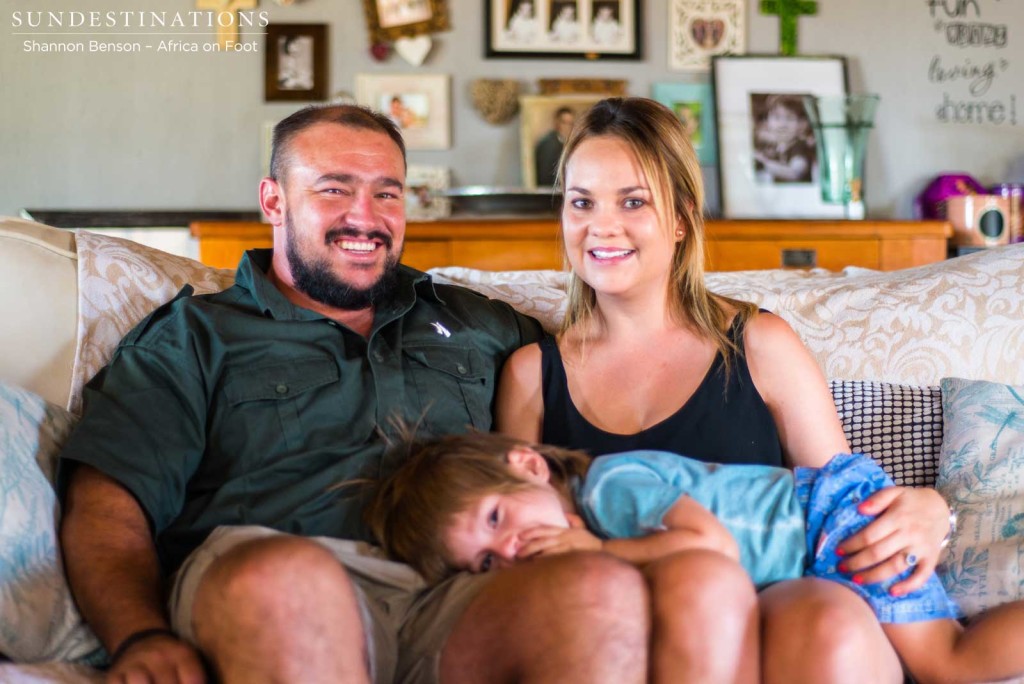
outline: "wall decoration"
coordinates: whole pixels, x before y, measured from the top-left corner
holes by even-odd
[[[800,15],[813,15],[817,13],[817,2],[810,0],[760,0],[760,10],[762,14],[779,16],[780,26],[780,54],[787,56],[792,56],[796,54],[798,40],[797,21]]]
[[[450,216],[450,200],[444,193],[450,186],[450,172],[448,168],[435,166],[409,165],[407,169],[405,193],[406,205],[406,215],[408,220],[433,220]]]
[[[801,97],[805,95],[845,95],[847,91],[846,63],[844,57],[785,57],[752,55],[743,57],[717,56],[711,60],[716,107],[720,190],[725,218],[843,218],[844,206],[824,203],[818,181],[816,142]]]
[[[486,122],[497,125],[503,124],[511,120],[519,112],[519,101],[520,83],[512,79],[476,79],[471,83],[470,92],[472,106],[482,117]]]
[[[356,99],[359,104],[369,106],[388,115],[401,129],[407,148],[411,150],[448,149],[451,145],[450,100],[450,77],[445,74],[416,74],[395,75],[356,74]]]
[[[432,48],[433,42],[431,36],[427,34],[411,37],[404,37],[396,39],[394,45],[395,52],[413,66],[421,66]]]
[[[618,79],[595,79],[564,78],[560,79],[538,79],[539,93],[543,95],[568,94],[586,94],[597,93],[609,97],[621,97],[626,95],[627,81]]]
[[[258,0],[196,0],[196,9],[217,11],[217,28],[216,32],[219,46],[221,50],[226,50],[232,45],[238,42],[239,32],[239,21],[237,12],[241,10],[251,10],[256,8]],[[225,27],[220,20],[220,13],[229,12],[233,18]]]
[[[689,134],[690,139],[701,165],[714,165],[717,160],[717,146],[715,130],[714,104],[710,84],[706,83],[693,84],[689,83],[654,83],[652,90],[653,98],[670,108],[678,117]]]
[[[328,63],[327,24],[269,24],[267,28],[265,48],[265,101],[323,101],[327,99],[328,87]]]
[[[393,41],[403,37],[413,37],[429,33],[448,30],[450,26],[448,18],[447,0],[363,0],[364,11],[371,45]]]
[[[707,71],[710,67],[711,56],[722,54],[743,54],[746,48],[745,9],[745,0],[672,0],[669,9],[669,65],[671,69],[682,71]]]
[[[496,58],[636,59],[641,59],[640,0],[484,0],[485,57]]]
[[[553,186],[555,172],[565,139],[571,129],[575,119],[604,97],[598,94],[584,95],[524,96],[520,99],[521,121],[521,152],[523,185],[528,189]]]

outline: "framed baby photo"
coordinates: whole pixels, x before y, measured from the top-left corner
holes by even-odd
[[[710,69],[711,58],[715,55],[729,54],[736,55],[745,53],[746,43],[745,14],[745,0],[670,0],[669,13],[669,66],[672,70],[706,72]]]
[[[269,24],[266,29],[265,70],[265,101],[326,101],[328,92],[328,63],[327,24]]]
[[[447,0],[363,0],[364,12],[371,43],[382,43],[449,29]]]
[[[577,118],[606,96],[602,94],[583,94],[579,95],[532,95],[520,97],[522,182],[525,188],[553,187],[557,166],[564,143]]]
[[[717,56],[712,59],[712,78],[717,125],[719,184],[724,218],[844,218],[844,205],[824,203],[821,193],[815,134],[803,104],[803,96],[842,95],[847,94],[847,71],[845,58],[837,56],[789,57],[749,55],[745,56]]]
[[[714,106],[710,83],[655,83],[652,88],[652,97],[672,110],[679,119],[687,133],[701,165],[714,165],[717,160],[717,145],[716,140]]]
[[[450,91],[450,77],[446,74],[410,74],[389,75],[367,74],[357,74],[355,81],[357,102],[386,114],[401,130],[408,150],[438,150],[451,148]]]
[[[484,16],[485,58],[586,59],[641,59],[640,0],[484,0]]]

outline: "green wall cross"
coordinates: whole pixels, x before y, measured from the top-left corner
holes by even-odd
[[[814,15],[817,11],[818,2],[809,0],[761,0],[760,5],[761,14],[772,15],[778,15],[780,20],[780,54],[790,56],[796,55],[797,39],[797,18],[801,15]]]

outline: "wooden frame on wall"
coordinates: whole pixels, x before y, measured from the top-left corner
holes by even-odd
[[[639,0],[484,0],[484,54],[488,58],[634,59],[641,59],[641,4]]]
[[[711,60],[717,124],[719,184],[724,218],[844,218],[844,206],[823,202],[818,181],[816,140],[802,103],[802,95],[845,95],[848,89],[846,59],[840,56],[804,56],[748,55],[744,56],[716,56]],[[774,123],[789,118],[790,125]]]
[[[329,79],[328,68],[328,41],[326,24],[269,24],[266,30],[265,55],[265,101],[323,101],[327,99]]]
[[[392,41],[405,37],[411,37],[449,29],[447,0],[362,0],[371,44]]]
[[[605,94],[579,94],[575,95],[537,95],[521,96],[520,101],[521,134],[520,139],[523,186],[527,188],[549,187],[552,182],[539,179],[538,166],[538,147],[554,145],[554,140],[550,137],[556,134],[554,122],[556,113],[564,108],[570,110],[576,119],[597,102],[605,98]],[[557,154],[552,151],[542,155],[549,160],[557,159]],[[561,147],[557,146],[557,153],[561,153]]]
[[[356,102],[380,111],[391,118],[401,130],[408,150],[437,150],[451,148],[450,77],[446,74],[409,73],[405,74],[356,74]]]

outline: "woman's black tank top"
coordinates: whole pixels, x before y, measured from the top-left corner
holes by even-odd
[[[665,420],[636,434],[624,435],[607,432],[592,425],[579,413],[570,396],[563,362],[554,337],[541,340],[544,414],[542,442],[558,446],[585,450],[593,456],[634,450],[649,449],[670,451],[708,462],[727,463],[752,463],[782,466],[782,450],[774,420],[752,381],[744,354],[736,354],[727,378],[721,354],[717,354],[705,376],[694,393],[685,404]],[[728,333],[742,351],[742,325],[734,325]]]

